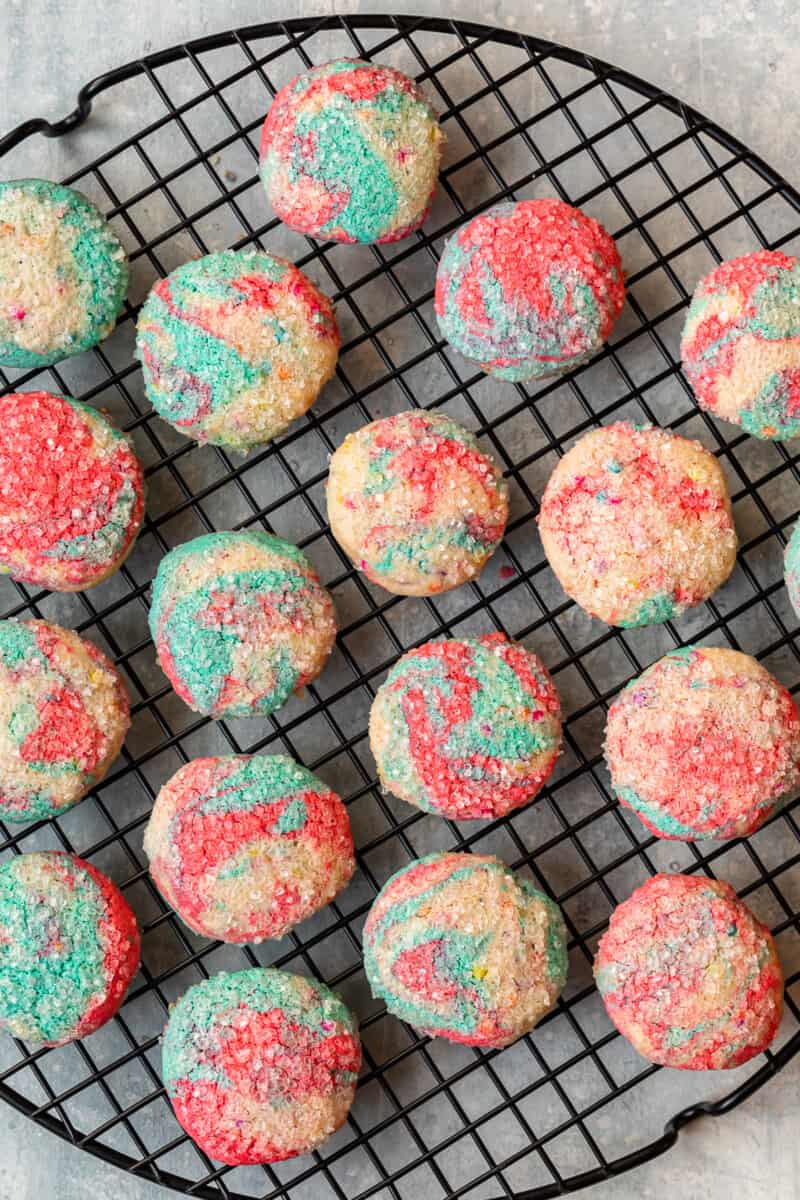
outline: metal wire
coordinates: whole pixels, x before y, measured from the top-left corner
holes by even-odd
[[[96,98],[110,90],[134,125],[115,146],[92,144],[89,159],[66,179],[99,200],[130,251],[136,298],[180,260],[226,246],[259,245],[289,254],[335,298],[344,340],[337,377],[312,413],[275,444],[242,460],[185,442],[152,415],[130,354],[137,304],[127,304],[113,338],[90,354],[46,371],[0,375],[4,391],[51,388],[107,408],[133,437],[148,470],[148,516],[135,552],[115,578],[90,593],[65,598],[0,581],[2,613],[58,619],[105,645],[127,678],[135,722],[122,757],[91,797],[58,820],[0,828],[0,857],[48,846],[74,850],[113,875],[133,905],[143,931],[143,967],[119,1016],[91,1038],[60,1050],[34,1050],[7,1039],[0,1053],[0,1096],[60,1137],[151,1181],[202,1197],[368,1197],[501,1196],[545,1200],[614,1176],[671,1148],[684,1124],[702,1114],[720,1116],[757,1090],[800,1050],[798,1026],[800,836],[793,803],[748,841],[691,847],[654,840],[611,798],[599,748],[607,703],[623,683],[672,646],[708,638],[754,653],[796,691],[800,685],[796,627],[781,580],[781,551],[796,508],[797,459],[786,446],[759,443],[697,412],[679,368],[678,331],[695,278],[735,249],[800,248],[800,196],[741,144],[695,111],[610,65],[536,38],[445,19],[361,16],[275,22],[202,39],[149,56],[90,82],[63,121],[30,120],[0,141],[0,155],[20,150],[33,132],[59,138],[84,123]],[[157,1042],[170,1003],[192,982],[220,969],[268,962],[316,974],[338,989],[361,1015],[366,1065],[347,1127],[313,1156],[273,1168],[218,1168],[193,1146],[176,1124],[160,1083]],[[699,437],[718,454],[730,478],[741,545],[735,578],[700,610],[657,629],[620,632],[591,621],[562,596],[543,558],[534,527],[542,486],[557,457],[581,432],[622,415],[636,415]],[[531,875],[564,909],[570,935],[571,981],[555,1013],[512,1049],[483,1053],[432,1041],[386,1016],[370,997],[361,968],[359,932],[373,895],[392,871],[419,852],[449,846],[494,852]],[[251,752],[282,748],[320,773],[349,803],[361,867],[355,883],[329,909],[275,946],[238,949],[196,939],[165,906],[149,881],[140,839],[156,790],[178,765],[198,753]],[[662,867],[728,877],[774,930],[787,974],[787,1019],[775,1048],[735,1074],[725,1097],[710,1102],[702,1077],[681,1086],[631,1054],[607,1021],[591,982],[592,953],[612,908],[645,876]],[[540,800],[507,820],[460,825],[426,817],[380,794],[366,741],[366,716],[376,688],[398,653],[431,637],[496,629],[525,641],[548,661],[568,711],[563,762]],[[333,662],[316,684],[266,722],[208,722],[191,715],[164,684],[146,630],[147,591],[158,559],[171,546],[207,529],[250,526],[271,528],[306,548],[336,598],[341,627]],[[439,111],[449,139],[439,198],[425,230],[395,247],[345,248],[298,238],[267,217],[256,174],[258,129],[274,90],[304,66],[342,53],[391,62],[417,77]],[[613,341],[594,362],[540,388],[495,384],[448,352],[431,317],[432,281],[443,237],[501,197],[556,194],[600,217],[620,243],[630,301]],[[351,427],[410,406],[443,407],[478,432],[500,461],[512,487],[512,516],[503,547],[478,581],[434,601],[389,597],[355,573],[327,530],[322,495],[327,456]],[[659,1123],[630,1132],[631,1097]]]

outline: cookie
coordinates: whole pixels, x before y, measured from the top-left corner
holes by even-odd
[[[331,458],[327,488],[328,516],[334,536],[356,565],[371,581],[394,593],[406,595],[430,595],[449,590],[477,576],[502,539],[508,515],[508,487],[493,459],[481,450],[475,437],[444,414],[410,411],[379,420],[350,434]]]
[[[708,838],[725,839],[752,834],[775,811],[787,793],[800,786],[800,718],[790,693],[752,657],[727,648],[691,646],[669,653],[628,684],[612,704],[608,714],[605,751],[614,793],[659,837],[691,841]]]
[[[93,204],[69,187],[44,180],[26,179],[0,182],[0,366],[19,368],[43,367],[89,349],[111,334],[128,287],[128,270],[125,252],[112,228]]]
[[[172,1009],[163,1040],[163,1079],[178,1122],[212,1159],[231,1165],[277,1162],[311,1151],[343,1124],[353,1101],[361,1057],[357,1025],[351,1013],[334,993],[317,981],[268,967],[216,975],[189,989]]]
[[[323,908],[347,885],[355,869],[354,850],[347,812],[340,798],[312,773],[286,756],[229,756],[195,759],[179,769],[159,791],[143,838],[153,880],[168,902],[195,933],[229,942],[259,942],[267,938],[281,938],[298,923]]]
[[[176,547],[162,559],[154,581],[149,622],[159,661],[177,694],[195,711],[218,718],[269,715],[320,673],[332,649],[337,631],[332,602],[305,555],[295,546],[263,531],[209,533]]]
[[[28,1042],[57,1046],[93,1033],[115,1014],[139,965],[140,940],[134,914],[116,886],[95,867],[79,858],[62,852],[35,852],[20,855],[0,864],[0,1029]]]
[[[782,1013],[783,977],[773,939],[727,883],[699,876],[658,875],[647,881],[613,911],[608,930],[600,940],[594,966],[595,979],[612,1022],[642,1056],[660,1065],[692,1070],[737,1068],[768,1047],[777,1032]]]
[[[369,725],[370,744],[383,788],[427,812],[458,820],[499,817],[529,802],[540,790],[553,769],[560,748],[561,720],[559,696],[545,667],[535,655],[500,633],[476,638],[431,641],[405,654],[393,667],[377,693],[371,709]]]
[[[494,857],[451,852],[430,855],[413,862],[393,875],[378,895],[368,915],[363,934],[364,966],[374,996],[384,1000],[390,1012],[429,1034],[469,1045],[495,1048],[508,1045],[532,1029],[554,1006],[567,976],[566,929],[558,906]]]
[[[137,356],[141,362],[147,394],[156,412],[185,436],[244,452],[273,440],[312,406],[325,383],[333,376],[338,356],[339,334],[331,301],[292,263],[264,252],[227,250],[185,263],[154,285],[141,310],[137,328]]]
[[[44,818],[61,814],[82,799],[105,775],[119,753],[130,724],[129,703],[120,675],[104,653],[72,631],[41,620],[20,621],[12,619],[0,621],[0,819],[13,822]]]
[[[96,586],[114,573],[128,556],[142,523],[144,512],[144,471],[127,439],[111,427],[99,413],[78,401],[45,392],[6,395],[0,399],[0,569],[21,582],[66,593]]]
[[[442,254],[436,276],[435,309],[442,336],[459,352],[499,379],[518,382],[559,375],[580,365],[599,351],[623,308],[625,292],[621,262],[613,239],[601,225],[580,210],[556,199],[544,198],[518,202],[501,202],[468,222],[449,239]]]
[[[566,593],[592,616],[616,626],[635,627],[663,622],[706,600],[728,578],[735,564],[737,542],[727,484],[718,460],[698,443],[662,429],[623,422],[588,432],[563,456],[550,477],[540,506],[539,529],[547,560]]]
[[[761,250],[722,263],[696,286],[682,336],[681,351],[683,366],[700,406],[716,416],[740,426],[747,433],[762,439],[783,440],[800,435],[800,261],[779,252]]]
[[[267,197],[278,217],[294,231],[316,238],[351,243],[393,242],[407,236],[425,221],[436,186],[443,140],[437,116],[413,81],[393,68],[344,57],[306,71],[285,85],[276,95],[263,126],[260,153],[260,173]]]

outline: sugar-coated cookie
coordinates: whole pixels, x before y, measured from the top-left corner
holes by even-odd
[[[409,411],[378,420],[348,435],[331,458],[327,489],[328,516],[333,534],[355,564],[373,582],[397,594],[430,595],[449,590],[477,576],[501,540],[508,516],[508,488],[494,460],[481,449],[475,437],[443,413]]]
[[[260,173],[269,201],[280,219],[295,231],[321,239],[367,243],[396,241],[408,235],[424,221],[436,186],[443,139],[436,115],[413,80],[390,67],[345,57],[308,70],[283,87],[275,97],[262,129]]]
[[[623,307],[625,291],[622,269],[615,242],[603,227],[580,210],[557,199],[544,198],[518,202],[502,202],[470,220],[451,237],[442,254],[436,277],[435,310],[442,334],[456,350],[499,378],[514,382],[559,375],[582,363],[601,349]]]
[[[21,368],[46,366],[86,350],[103,340],[112,330],[128,289],[128,270],[125,252],[111,226],[92,203],[70,187],[44,180],[26,179],[0,182],[0,366]]]
[[[745,432],[763,439],[783,440],[800,435],[800,261],[781,252],[760,250],[722,263],[696,286],[685,324],[681,347],[684,369],[700,405],[716,416],[741,426]]]
[[[430,855],[409,864],[392,876],[376,898],[365,924],[363,940],[365,970],[375,996],[384,1000],[391,1013],[432,1035],[473,1046],[504,1047],[531,1030],[555,1004],[567,976],[566,929],[558,906],[494,857],[451,852]]]
[[[587,432],[559,461],[548,482],[541,504],[538,527],[549,563],[565,591],[590,614],[614,626],[635,627],[667,621],[708,598],[729,576],[735,564],[737,542],[727,484],[718,460],[699,443],[663,429],[623,422]]]
[[[0,820],[22,821],[58,815],[75,804],[104,777],[121,748],[130,724],[128,697],[118,671],[102,651],[72,631],[42,620],[0,620]]]
[[[696,1070],[735,1068],[767,1048],[777,1032],[782,1012],[783,976],[772,936],[739,899],[730,884],[702,876],[662,875],[651,878],[613,911],[608,930],[600,940],[594,966],[596,981],[612,1022],[644,1058],[672,1068]]]
[[[25,1041],[54,1046],[87,1036],[102,1026],[118,1010],[139,963],[140,940],[134,914],[116,886],[90,863],[63,852],[38,852],[19,855],[0,864],[0,1028]]]
[[[534,654],[499,633],[482,637],[432,641],[405,654],[392,668],[373,701],[369,725],[370,743],[383,787],[424,810],[454,819],[497,818],[533,799],[552,771],[559,752],[561,733],[560,699],[546,668]]]
[[[161,560],[153,585],[149,624],[161,666],[179,696],[196,711],[218,718],[269,715],[319,674],[332,650],[336,632],[333,604],[305,555],[295,546],[263,531],[209,533],[176,547]]]
[[[190,988],[172,1009],[163,1042],[163,1079],[179,1123],[212,1159],[233,1165],[275,1162],[310,1152],[344,1123],[353,1100],[362,1055],[355,1019],[338,996],[317,981],[268,967],[216,975]]]
[[[144,836],[144,848],[150,862],[150,873],[162,894],[194,932],[228,942],[253,942],[282,937],[295,925],[326,906],[347,883],[355,870],[354,849],[347,812],[340,798],[308,770],[284,755],[228,756],[195,759],[180,768],[159,791]]]
[[[0,570],[10,573],[16,580],[56,591],[75,591],[96,586],[115,572],[130,552],[144,517],[144,471],[128,440],[91,407],[69,398],[44,392],[5,395],[0,400]]]
[[[333,373],[338,358],[339,334],[331,301],[294,264],[265,252],[227,250],[185,263],[154,285],[141,310],[137,328],[137,355],[141,362],[148,396],[158,414],[186,436],[241,451],[266,443],[284,432],[292,420],[307,412]]]

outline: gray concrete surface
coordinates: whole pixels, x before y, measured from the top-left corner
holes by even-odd
[[[510,26],[574,45],[645,76],[696,105],[746,141],[800,187],[797,133],[800,110],[800,18],[795,0],[753,0],[749,3],[709,0],[701,7],[682,0],[561,0],[454,0],[448,14]],[[440,14],[443,6],[434,0],[331,5],[312,0],[166,0],[94,3],[87,0],[0,0],[0,45],[4,48],[0,85],[0,129],[34,114],[58,118],[72,107],[77,87],[91,76],[149,50],[228,27],[276,17],[336,11],[388,10]],[[791,1200],[800,1195],[800,1144],[796,1131],[800,1063],[795,1063],[754,1099],[721,1121],[702,1120],[686,1130],[672,1154],[591,1194],[620,1200],[642,1200],[674,1194],[685,1200]],[[52,1196],[64,1200],[113,1195],[122,1200],[148,1200],[159,1191],[66,1146],[6,1107],[0,1114],[0,1200],[30,1200]],[[29,150],[39,175],[58,175],[63,148],[40,139]],[[693,1095],[693,1081],[674,1074],[666,1082],[678,1107]],[[625,1118],[633,1127],[647,1122],[646,1101],[634,1095]]]

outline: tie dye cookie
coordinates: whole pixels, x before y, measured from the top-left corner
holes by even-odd
[[[355,869],[354,850],[347,812],[340,798],[309,771],[284,755],[268,756],[230,756],[195,759],[181,768],[160,790],[144,835],[144,848],[150,862],[151,875],[162,894],[190,928],[201,935],[235,943],[283,937],[293,926],[323,908],[347,885]]]
[[[517,382],[563,374],[584,362],[601,349],[624,305],[625,288],[620,259],[613,239],[597,221],[560,200],[545,198],[512,203],[503,202],[474,218],[456,232],[444,247],[436,277],[435,309],[441,333],[455,349],[497,378]]]
[[[554,1006],[567,977],[566,929],[558,906],[494,857],[451,852],[433,854],[413,862],[393,875],[376,898],[365,923],[363,939],[364,967],[374,995],[384,1000],[390,1012],[429,1034],[473,1046],[497,1048],[509,1045],[534,1027]]]
[[[305,555],[290,543],[261,531],[209,533],[177,547],[161,561],[153,585],[149,624],[160,663],[178,695],[195,711],[217,718],[267,716],[318,676],[332,649],[337,631],[332,602]]]
[[[88,862],[62,852],[36,852],[18,856],[0,865],[0,1028],[28,1042],[57,1046],[93,1033],[110,1019],[118,1009],[139,964],[140,939],[134,914],[116,886]]]
[[[612,704],[608,715],[605,750],[614,793],[659,837],[690,841],[708,838],[725,839],[752,834],[774,812],[788,792],[800,787],[800,718],[790,693],[752,657],[727,648],[690,646],[666,655],[629,684]]]
[[[264,252],[228,250],[185,263],[154,285],[141,310],[137,328],[137,356],[141,362],[148,396],[158,414],[186,436],[243,452],[274,439],[311,407],[325,383],[333,376],[338,356],[339,334],[331,301],[292,263]]]
[[[437,117],[414,82],[395,69],[354,59],[338,59],[299,75],[277,93],[264,124],[261,137],[260,174],[268,199],[279,218],[297,232],[329,241],[369,243],[395,241],[409,235],[425,220],[436,186],[443,139]]]
[[[141,527],[144,511],[144,481],[142,467],[127,439],[111,427],[99,413],[78,401],[45,392],[6,395],[0,399],[0,569],[22,582],[59,591],[76,591],[97,585],[114,573],[126,558]]]
[[[800,435],[800,261],[776,251],[759,251],[722,263],[698,284],[692,299],[682,337],[681,351],[683,366],[700,406],[714,415],[741,426],[745,432],[762,439],[784,440]]]
[[[24,821],[58,815],[80,801],[104,776],[119,753],[130,723],[128,699],[120,675],[104,653],[74,632],[44,621],[0,620],[0,818],[9,821]]]
[[[767,1048],[775,1036],[781,1019],[784,981],[773,938],[727,883],[698,876],[658,874],[643,884],[613,912],[607,933],[600,940],[594,966],[595,979],[613,1024],[645,1059],[671,1068],[696,1070],[736,1068]]]
[[[698,443],[659,428],[621,423],[590,431],[562,457],[549,479],[541,504],[539,529],[546,556],[564,591],[591,615],[613,626],[636,627],[667,621],[705,600],[727,580],[735,564],[737,542],[727,484],[718,460]]]
[[[358,568],[373,582],[399,595],[430,595],[449,590],[476,576],[501,541],[508,516],[508,487],[493,459],[481,450],[475,437],[444,414],[412,411],[381,419],[349,435],[331,458],[327,488],[328,515],[333,534]]]
[[[17,368],[42,367],[87,350],[109,336],[120,310],[128,287],[128,269],[125,253],[114,231],[93,204],[69,187],[43,180],[27,179],[0,182],[0,365]]]
[[[362,1056],[356,1021],[338,996],[315,980],[267,967],[217,975],[189,989],[172,1009],[163,1042],[163,1080],[179,1124],[212,1159],[231,1165],[270,1163],[305,1154],[321,1144],[344,1123],[353,1101]]]
[[[545,667],[535,655],[499,633],[478,638],[432,641],[407,653],[393,666],[374,699],[369,720],[370,743],[383,787],[421,809],[457,820],[500,817],[530,801],[540,790],[553,769],[560,748],[561,720],[559,696]]]

